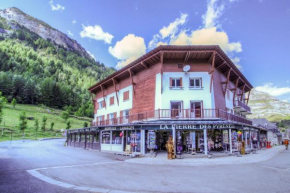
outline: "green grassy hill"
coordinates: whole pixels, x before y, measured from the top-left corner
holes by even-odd
[[[37,138],[56,137],[61,137],[61,133],[60,130],[66,128],[66,123],[61,117],[62,110],[55,109],[39,105],[31,105],[17,104],[15,108],[10,104],[6,104],[3,110],[3,119],[0,125],[0,141],[10,140],[11,135],[9,130],[13,130],[13,136],[12,134],[13,139],[22,139],[23,135],[21,131],[18,130],[19,116],[20,112],[25,111],[27,117],[32,117],[39,120],[39,129],[37,133]],[[90,123],[91,119],[86,117],[74,117],[76,116],[68,118],[71,124],[71,129],[79,128],[83,127],[84,122]],[[28,128],[25,132],[25,139],[36,139],[36,133],[34,127],[35,120],[27,120]],[[44,133],[41,129],[43,115],[47,117],[46,132]],[[54,126],[53,131],[49,131],[50,129],[51,122],[54,122]]]

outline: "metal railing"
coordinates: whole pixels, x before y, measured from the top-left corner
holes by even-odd
[[[251,112],[251,108],[249,106],[242,102],[238,100],[236,100],[234,104],[236,108],[237,107],[240,107],[244,109],[248,112]]]
[[[157,110],[140,113],[135,114],[127,116],[123,116],[106,120],[96,122],[92,122],[92,126],[120,125],[124,124],[128,124],[136,122],[144,121],[157,120],[187,120],[210,119],[219,119],[231,121],[241,123],[252,125],[252,121],[249,120],[243,117],[242,117],[232,114],[220,109],[165,109],[159,109]]]

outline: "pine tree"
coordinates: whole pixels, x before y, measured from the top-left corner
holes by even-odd
[[[36,138],[37,140],[37,132],[39,128],[39,122],[37,118],[36,117],[34,125]]]
[[[26,114],[23,110],[20,114],[19,119],[19,128],[21,132],[22,130],[23,134],[23,139],[24,137],[24,132],[26,128],[27,130],[27,119]]]
[[[68,131],[71,127],[71,125],[70,121],[67,121],[67,124],[66,128]]]
[[[47,118],[44,116],[43,115],[42,124],[41,128],[44,133],[44,138],[45,136],[46,126]]]
[[[13,107],[14,109],[17,103],[16,99],[14,97],[12,101],[11,102],[11,103]]]

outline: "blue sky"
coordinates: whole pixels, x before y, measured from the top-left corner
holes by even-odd
[[[161,44],[218,44],[233,60],[253,85],[262,91],[267,92],[280,99],[290,101],[290,61],[288,57],[290,53],[290,0],[181,0],[177,1],[165,0],[148,0],[144,1],[132,0],[121,1],[105,0],[101,1],[93,0],[52,0],[0,0],[0,8],[2,9],[13,6],[17,7],[28,14],[42,20],[76,40],[99,61],[110,67],[121,67]]]

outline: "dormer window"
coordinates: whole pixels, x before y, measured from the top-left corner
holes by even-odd
[[[189,88],[194,89],[202,89],[202,78],[189,78]]]
[[[173,89],[182,89],[183,87],[182,78],[181,77],[179,78],[170,78],[170,88]]]

